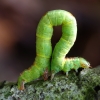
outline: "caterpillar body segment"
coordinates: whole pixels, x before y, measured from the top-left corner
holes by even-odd
[[[30,81],[37,79],[41,76],[42,76],[45,71],[45,69],[40,68],[42,67],[37,67],[36,65],[32,65],[28,70],[23,71],[20,75],[18,79],[18,89],[20,90],[24,90],[24,86],[23,85],[28,82],[32,82]]]
[[[64,65],[62,70],[67,74],[68,77],[68,72],[73,69],[76,71],[79,69],[77,68],[89,68],[90,67],[90,63],[88,62],[83,58],[77,57],[73,57],[75,58],[66,58],[65,61]]]
[[[68,76],[68,72],[73,69],[77,72],[78,68],[91,68],[90,63],[86,60],[84,58],[78,57],[74,57],[70,58],[65,58],[62,65],[63,66],[62,69],[59,70],[62,71],[66,73],[66,76]],[[57,73],[53,72],[52,71],[51,77],[51,81],[53,79],[55,74]],[[57,69],[56,68],[56,70],[57,70]]]

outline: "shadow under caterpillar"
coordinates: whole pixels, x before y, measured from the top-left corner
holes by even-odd
[[[72,14],[64,10],[54,10],[47,12],[42,18],[39,23],[37,28],[36,35],[36,57],[33,65],[28,69],[22,72],[18,79],[18,89],[23,90],[24,88],[24,84],[33,80],[37,79],[41,76],[44,75],[44,80],[47,80],[48,76],[48,73],[51,72],[51,78],[52,80],[54,76],[57,72],[62,71],[64,71],[68,76],[68,72],[72,69],[73,69],[77,70],[80,67],[85,68],[89,68],[90,66],[89,62],[88,62],[83,58],[73,57],[75,58],[65,58],[66,55],[74,44],[74,43],[76,39],[77,31],[77,27],[76,20]],[[62,35],[60,39],[56,45],[52,54],[52,47],[51,40],[53,33],[53,26],[59,26],[57,25],[62,25]],[[52,57],[51,61],[50,62],[51,55]]]

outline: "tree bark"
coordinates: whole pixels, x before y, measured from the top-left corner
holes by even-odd
[[[77,74],[74,70],[70,71],[68,77],[66,77],[64,73],[60,73],[56,74],[53,80],[48,79],[47,81],[39,80],[34,81],[27,84],[25,84],[25,90],[23,91],[19,91],[17,87],[17,83],[6,82],[1,82],[0,85],[0,100],[100,100],[100,67],[96,67],[98,68],[87,69],[81,70],[83,71],[78,71],[78,73]]]

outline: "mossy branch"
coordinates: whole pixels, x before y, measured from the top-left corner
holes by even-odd
[[[67,77],[62,73],[57,74],[52,81],[50,80],[46,81],[40,80],[34,81],[25,85],[26,89],[23,91],[19,91],[16,83],[6,82],[1,82],[0,87],[0,100],[100,100],[100,90],[99,92],[100,86],[100,67],[96,67],[98,68],[89,69],[85,69],[81,71],[76,74],[76,72],[75,71],[71,71],[69,72],[69,76]]]

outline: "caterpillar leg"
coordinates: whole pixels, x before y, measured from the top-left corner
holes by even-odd
[[[21,90],[25,90],[25,86],[23,85],[25,85],[25,81],[20,78],[19,77],[18,85],[18,89]]]
[[[55,74],[56,73],[52,73],[51,76],[51,80],[54,78]]]
[[[66,72],[66,77],[68,77],[68,72]]]
[[[47,68],[44,72],[43,77],[44,80],[47,80],[49,76],[49,72]]]
[[[78,69],[75,69],[76,73],[78,72]]]
[[[25,82],[23,80],[20,86],[20,90],[25,90],[25,85],[24,87]]]

